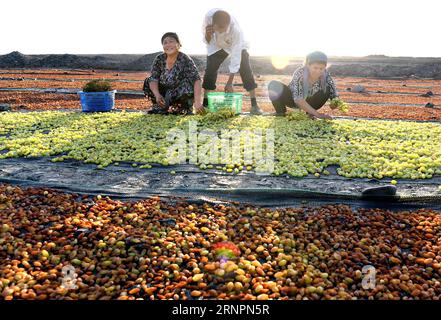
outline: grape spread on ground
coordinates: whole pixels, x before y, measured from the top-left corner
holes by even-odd
[[[92,198],[58,192],[48,189],[24,189],[0,184],[0,293],[3,299],[225,299],[439,299],[441,295],[441,261],[439,241],[441,226],[441,213],[428,209],[414,211],[392,212],[375,209],[355,211],[344,205],[331,205],[314,208],[289,208],[276,210],[243,205],[232,206],[184,203],[168,204],[156,198],[135,202],[124,202],[99,196]],[[363,287],[365,276],[364,266],[375,268],[376,282],[373,288]],[[72,267],[76,288],[62,287],[65,267]]]
[[[390,121],[350,120],[313,120],[305,118],[303,114],[297,113],[287,117],[249,116],[235,116],[231,114],[215,113],[187,117],[152,115],[135,112],[90,114],[49,112],[9,113],[0,113],[0,158],[52,156],[53,162],[71,159],[97,164],[101,168],[120,162],[128,162],[148,168],[153,164],[169,165],[168,149],[174,142],[167,138],[172,130],[179,129],[184,134],[189,132],[189,123],[196,122],[198,131],[211,130],[219,134],[224,130],[251,133],[249,142],[245,138],[246,134],[241,137],[241,152],[244,153],[244,145],[255,147],[260,142],[253,130],[262,130],[264,142],[267,129],[274,129],[274,157],[275,161],[273,175],[287,174],[297,177],[301,177],[311,174],[327,174],[327,167],[333,165],[338,166],[337,174],[350,178],[393,178],[426,179],[441,174],[441,124],[405,121],[395,122]],[[219,168],[229,172],[239,171],[249,167],[259,170],[258,159],[249,162],[225,163]],[[202,169],[218,165],[222,159],[217,163],[198,163]],[[222,139],[218,139],[214,147],[219,151],[222,146]],[[198,139],[200,148],[206,141]]]

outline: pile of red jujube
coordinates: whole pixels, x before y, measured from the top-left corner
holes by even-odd
[[[20,299],[175,299],[374,299],[441,299],[441,212],[426,209],[396,212],[374,209],[354,210],[345,205],[327,205],[320,207],[304,207],[277,209],[262,208],[237,203],[229,205],[197,204],[167,201],[154,197],[140,201],[121,201],[99,196],[93,197],[38,188],[21,188],[0,183],[0,297],[5,300]],[[375,268],[374,286],[366,287],[363,282],[370,274],[363,272],[366,265]],[[221,257],[212,248],[222,248],[222,243],[226,243],[225,252],[231,248],[231,253]],[[66,267],[75,272],[66,274]]]

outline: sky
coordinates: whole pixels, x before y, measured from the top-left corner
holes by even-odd
[[[250,45],[250,54],[260,56],[303,56],[312,51],[319,50],[331,56],[362,56],[374,54],[383,54],[392,56],[441,57],[441,44],[439,40],[441,3],[434,0],[402,1],[388,0],[350,1],[344,0],[265,0],[242,0],[163,0],[159,1],[145,0],[104,1],[92,0],[60,1],[52,0],[2,0],[0,24],[0,54],[18,51],[27,54],[65,53],[80,54],[99,54],[110,53],[145,54],[162,50],[160,39],[162,34],[168,31],[178,32],[183,45],[182,51],[191,54],[205,54],[201,28],[204,14],[212,8],[222,8],[235,15]]]

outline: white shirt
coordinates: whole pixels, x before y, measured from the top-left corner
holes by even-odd
[[[231,60],[229,68],[230,73],[236,73],[240,70],[241,58],[242,50],[248,49],[248,45],[244,39],[243,33],[240,27],[235,18],[231,16],[230,26],[228,28],[226,32],[222,33],[215,32],[212,37],[209,43],[206,42],[205,35],[206,27],[213,24],[213,15],[218,11],[223,9],[216,8],[211,10],[206,14],[203,25],[203,40],[207,46],[207,51],[208,57],[219,51],[223,49],[224,50],[231,55]]]

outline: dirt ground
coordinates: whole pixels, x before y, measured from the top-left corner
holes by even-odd
[[[0,75],[0,104],[5,103],[10,105],[13,111],[77,109],[81,108],[77,93],[87,81],[94,79],[105,79],[111,82],[112,86],[119,92],[116,97],[115,110],[149,110],[152,104],[142,95],[142,87],[144,79],[148,76],[148,72],[127,72],[79,70],[40,69],[42,70],[1,70]],[[349,109],[348,116],[357,117],[388,119],[423,120],[441,120],[441,80],[429,79],[389,79],[342,77],[334,77],[335,83],[342,99],[348,103]],[[256,80],[258,87],[256,91],[260,107],[266,112],[274,112],[274,108],[268,98],[267,85],[272,80],[279,80],[288,85],[291,77],[287,75],[257,75]],[[240,76],[236,80],[235,90],[244,94],[243,112],[250,111],[250,99],[242,86]],[[320,111],[334,116],[342,116],[342,113],[325,106]],[[218,89],[222,90],[223,86],[227,80],[227,76],[222,74],[218,78]],[[357,85],[361,85],[367,90],[363,93],[356,93],[351,90]],[[428,102],[434,104],[432,108],[425,107]],[[430,91],[432,95],[425,95]]]

